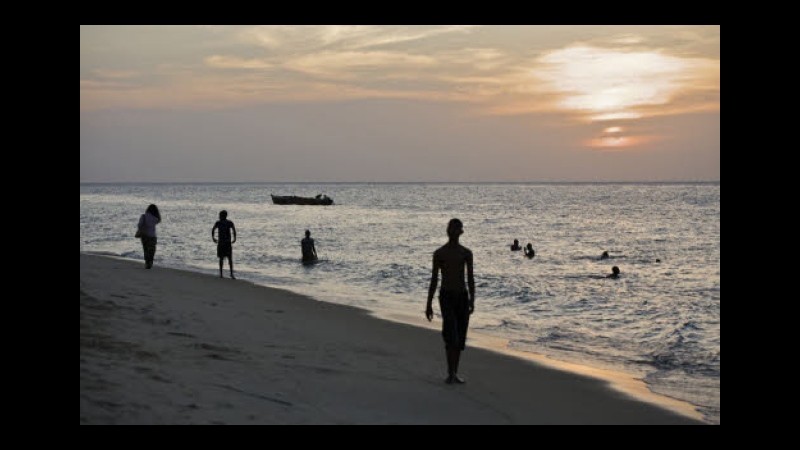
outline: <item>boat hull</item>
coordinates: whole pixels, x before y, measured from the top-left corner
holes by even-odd
[[[273,203],[279,205],[321,205],[325,206],[334,204],[333,199],[326,197],[321,198],[292,196],[279,196],[271,195]]]

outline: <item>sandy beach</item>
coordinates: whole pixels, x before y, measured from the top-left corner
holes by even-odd
[[[359,309],[322,302],[284,290],[258,286],[243,280],[220,279],[211,275],[158,267],[146,271],[142,262],[92,255],[80,254],[80,424],[701,424],[698,419],[676,412],[680,407],[658,406],[658,396],[636,398],[604,379],[593,377],[591,369],[576,373],[469,345],[462,356],[461,369],[467,385],[445,385],[444,348],[438,330],[378,319]]]

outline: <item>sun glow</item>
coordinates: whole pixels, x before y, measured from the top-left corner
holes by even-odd
[[[666,111],[674,99],[701,86],[713,85],[715,78],[718,86],[719,62],[701,58],[687,58],[674,56],[658,51],[626,51],[581,45],[577,45],[549,52],[538,60],[542,66],[534,73],[562,97],[557,105],[562,109],[576,112],[591,122],[624,119],[635,119],[655,114],[654,105]]]
[[[585,143],[588,147],[600,150],[617,150],[630,149],[655,140],[656,136],[632,135],[628,136],[616,135],[605,135],[590,139]]]

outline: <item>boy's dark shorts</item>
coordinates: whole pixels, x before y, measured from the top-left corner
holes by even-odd
[[[218,258],[226,257],[231,258],[232,254],[232,246],[231,242],[227,242],[219,241],[218,244],[218,248],[217,252]]]
[[[454,349],[465,350],[466,337],[469,321],[469,314],[468,307],[469,297],[467,291],[458,291],[454,292],[440,291],[439,301],[443,322],[442,335],[447,349]]]

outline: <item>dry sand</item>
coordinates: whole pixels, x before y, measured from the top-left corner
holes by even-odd
[[[462,354],[461,371],[467,385],[445,385],[444,350],[440,334],[436,330],[378,319],[359,309],[322,302],[284,290],[262,287],[244,281],[158,267],[145,271],[143,263],[107,257],[80,254],[80,424],[692,424],[700,421],[674,411],[682,406],[651,394],[647,401],[624,394],[625,382],[614,383],[598,378],[604,372],[586,368],[579,374],[471,346]],[[628,392],[642,390],[640,383],[630,380]]]

